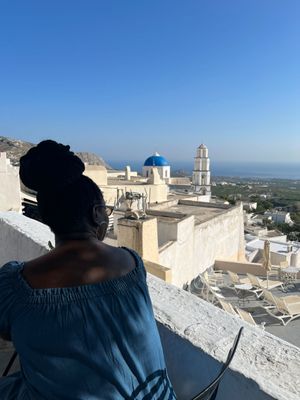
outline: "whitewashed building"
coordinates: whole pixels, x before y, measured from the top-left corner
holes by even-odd
[[[194,160],[194,167],[192,179],[192,186],[195,193],[199,194],[198,202],[199,201],[209,202],[211,199],[211,181],[210,164],[210,160],[208,156],[208,151],[207,147],[202,143],[197,150],[196,156]]]
[[[274,210],[276,211],[267,211],[263,214],[266,218],[270,218],[275,224],[280,224],[284,223],[288,224],[292,226],[294,223],[292,220],[289,212]]]
[[[1,182],[0,191],[0,211],[20,211],[21,207],[20,181],[19,178],[19,169],[11,165],[10,161],[7,157],[5,152],[0,152],[0,184]]]
[[[162,156],[159,153],[155,152],[152,156],[148,157],[144,163],[143,170],[143,176],[147,178],[150,178],[153,173],[153,168],[157,168],[158,172],[160,176],[164,181],[168,181],[170,178],[170,165],[168,161]]]

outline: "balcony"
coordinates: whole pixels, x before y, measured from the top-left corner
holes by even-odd
[[[284,400],[294,400],[299,399],[300,377],[300,349],[258,328],[247,324],[236,317],[230,315],[197,297],[148,274],[148,281],[150,293],[166,359],[169,375],[179,399],[184,400],[189,400],[200,391],[217,375],[221,363],[225,361],[227,354],[240,327],[244,325],[244,331],[238,348],[229,370],[226,374],[221,384],[218,399],[227,400],[269,400],[273,399]],[[0,213],[0,265],[11,259],[26,260],[47,252],[48,240],[53,240],[53,236],[47,227],[35,221],[26,218],[16,213]],[[0,351],[1,369],[9,356],[10,350],[4,348],[7,344],[2,342]]]

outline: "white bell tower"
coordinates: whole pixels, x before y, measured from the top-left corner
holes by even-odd
[[[210,171],[210,160],[208,157],[208,151],[207,147],[203,144],[198,147],[196,156],[194,160],[194,167],[192,179],[192,184],[194,192],[199,195],[199,201],[209,202],[211,199],[211,185],[210,178],[211,180]]]

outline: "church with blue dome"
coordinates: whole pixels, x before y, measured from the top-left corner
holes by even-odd
[[[153,173],[153,168],[156,168],[162,180],[167,181],[170,179],[170,165],[166,158],[160,155],[159,153],[155,152],[154,154],[146,159],[144,163],[143,170],[143,176],[149,178],[150,178]]]

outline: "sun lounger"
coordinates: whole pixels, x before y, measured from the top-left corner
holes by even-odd
[[[285,301],[285,303],[289,304],[300,303],[300,295],[296,295],[280,296],[276,296],[272,293],[269,291],[264,289],[263,292],[264,299],[268,302],[276,306],[276,299],[281,299]]]
[[[209,273],[206,271],[202,274],[206,281],[208,281],[210,285],[216,286],[225,284],[224,283],[224,278],[222,273]]]
[[[264,306],[264,309],[272,316],[277,319],[281,321],[284,326],[288,324],[292,320],[300,317],[300,302],[299,300],[300,296],[291,296],[281,297],[275,296],[270,292],[264,290],[264,297],[267,301],[271,303],[270,306]]]
[[[251,274],[247,273],[247,275],[253,287],[250,291],[251,291],[258,297],[256,298],[260,298],[263,293],[264,288],[265,289],[270,290],[277,287],[281,287],[283,290],[283,282],[279,281],[267,280],[263,280]]]
[[[220,289],[218,287],[212,286],[207,282],[203,276],[199,275],[196,279],[193,280],[189,286],[188,291],[197,296],[204,299],[205,300],[210,302],[213,304],[219,304],[219,299],[224,299],[224,297],[221,293]]]
[[[240,278],[237,273],[235,273],[231,271],[227,271],[228,274],[231,281],[233,285],[250,284],[250,282],[249,278]]]
[[[202,288],[202,297],[213,304],[217,304],[219,303],[219,299],[224,299],[224,297],[221,293],[221,290],[216,286],[211,285],[207,279],[203,275],[199,275],[199,279],[201,280]]]
[[[265,323],[257,324],[250,313],[237,307],[235,308],[238,314],[243,321],[247,322],[252,325],[260,327],[261,329],[265,329]]]
[[[225,311],[233,315],[237,315],[237,313],[234,309],[234,308],[231,303],[227,302],[222,299],[219,299],[219,303],[224,311]]]

